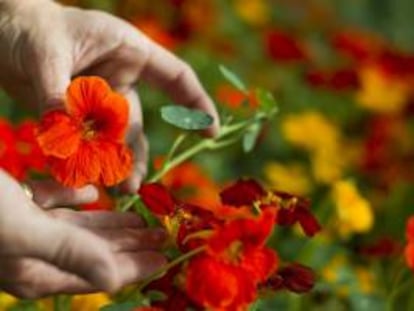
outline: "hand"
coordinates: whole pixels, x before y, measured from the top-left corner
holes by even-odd
[[[41,111],[63,105],[65,91],[73,76],[82,75],[97,75],[106,79],[113,88],[127,97],[130,104],[130,128],[127,139],[137,155],[134,173],[124,185],[128,191],[135,192],[146,173],[147,161],[147,145],[142,129],[143,124],[139,99],[135,89],[136,82],[141,79],[151,83],[167,93],[176,103],[203,110],[214,117],[215,123],[205,134],[210,135],[217,133],[219,124],[217,111],[191,68],[172,54],[150,40],[135,28],[122,20],[103,12],[83,10],[71,7],[64,7],[49,0],[1,0],[0,5],[0,65],[0,84],[13,96],[27,103],[36,101]]]
[[[112,292],[123,286],[142,280],[165,263],[165,257],[158,251],[166,236],[163,230],[145,228],[143,221],[137,215],[108,212],[78,212],[67,209],[56,209],[49,211],[41,209],[10,176],[0,170],[0,184],[2,191],[0,198],[0,289],[19,297],[28,298],[37,298],[53,294],[65,294],[86,293],[101,290]],[[57,204],[78,204],[97,200],[97,191],[91,185],[77,190],[62,187],[53,181],[42,181],[31,184],[35,200],[47,207]]]

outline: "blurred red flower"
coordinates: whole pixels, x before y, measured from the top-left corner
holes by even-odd
[[[24,167],[20,157],[17,151],[16,144],[16,139],[13,127],[11,123],[6,119],[0,119],[0,167],[2,168],[15,178],[20,180],[24,179],[25,173]]]
[[[261,286],[265,288],[270,288],[276,290],[286,289],[293,292],[298,293],[304,293],[310,291],[313,287],[315,283],[315,275],[312,269],[298,263],[292,263],[280,269],[266,280]]]
[[[265,34],[265,47],[269,55],[273,60],[291,63],[294,62],[299,62],[306,61],[308,58],[307,52],[302,44],[299,40],[295,38],[289,33],[282,30],[277,29],[273,29]]]
[[[46,159],[42,152],[36,139],[36,135],[37,123],[33,120],[23,120],[17,127],[15,131],[16,135],[16,147],[21,159],[23,167],[27,170],[34,170],[38,172],[42,172],[45,168],[46,164]]]
[[[102,184],[106,186],[112,186],[127,178],[132,168],[132,153],[124,142],[128,121],[128,103],[121,95],[112,91],[109,86],[103,79],[96,77],[81,77],[73,80],[67,91],[66,102],[66,110],[56,110],[46,113],[40,122],[37,139],[44,154],[48,156],[48,161],[52,173],[56,179],[66,186],[78,187],[88,184]]]

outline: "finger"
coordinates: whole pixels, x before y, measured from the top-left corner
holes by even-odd
[[[98,288],[107,291],[114,291],[119,288],[120,283],[116,265],[113,255],[107,242],[90,232],[84,229],[50,217],[41,214],[33,218],[32,222],[27,224],[25,229],[33,234],[26,241],[22,241],[20,249],[16,251],[17,254],[29,256],[43,260],[63,270],[79,276],[86,280]]]
[[[130,125],[127,137],[127,141],[134,153],[134,166],[132,175],[120,186],[127,192],[132,193],[136,193],[145,177],[147,173],[148,153],[148,143],[143,131],[143,122],[141,104],[137,93],[134,89],[130,89],[125,95],[130,105],[130,119],[129,123]]]
[[[98,191],[95,186],[89,185],[78,189],[66,187],[53,180],[41,180],[37,181],[30,181],[27,183],[33,192],[33,201],[37,203],[41,207],[47,209],[57,206],[71,206],[95,202],[98,198]]]
[[[153,84],[163,90],[177,103],[188,107],[202,110],[210,115],[214,118],[214,123],[206,132],[207,135],[213,136],[218,133],[219,125],[219,117],[214,104],[201,85],[196,75],[189,65],[179,59],[170,52],[155,43],[149,42],[149,57],[141,73],[141,77],[145,80]]]
[[[104,239],[108,242],[113,252],[133,252],[145,250],[156,250],[161,249],[167,237],[166,231],[160,228],[145,228],[143,229],[123,229],[119,230],[115,229],[106,230],[100,229],[96,229],[92,230],[95,234]]]
[[[77,276],[61,270],[54,266],[36,259],[27,258],[23,259],[10,258],[5,260],[0,260],[0,288],[20,298],[32,299],[36,299],[55,294],[85,294],[99,291],[99,289]],[[161,267],[166,264],[166,259],[161,253],[149,251],[143,252],[121,253],[115,256],[119,272],[121,284],[123,286],[129,285],[140,281],[152,274]]]
[[[5,259],[0,259],[0,288],[17,297],[28,299],[36,299],[53,294],[67,294],[88,293],[96,291],[96,288],[78,276],[65,272],[52,265],[38,259],[9,257]]]
[[[73,58],[70,52],[73,50],[70,42],[65,35],[67,31],[63,23],[59,22],[55,23],[56,27],[50,27],[51,21],[40,21],[38,27],[44,27],[43,31],[36,32],[36,41],[30,45],[31,51],[27,52],[31,57],[28,72],[35,89],[38,101],[40,112],[50,109],[62,108],[64,104],[65,93],[67,88],[70,83],[73,65]],[[50,17],[56,19],[60,19],[59,9],[55,14],[51,14]],[[59,41],[53,40],[49,38],[59,38]]]
[[[135,283],[144,279],[155,273],[157,271],[164,265],[167,263],[165,256],[158,252],[152,251],[141,251],[143,252],[120,253],[117,257],[117,262],[119,266],[120,270],[120,277],[124,284],[130,284]]]
[[[61,208],[63,209],[57,209],[51,210],[48,214],[55,218],[72,224],[81,227],[89,229],[116,229],[137,228],[141,228],[145,227],[145,222],[141,217],[134,213],[123,213],[107,211],[77,211]]]

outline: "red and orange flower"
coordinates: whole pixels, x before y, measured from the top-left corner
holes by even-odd
[[[112,186],[124,180],[131,173],[133,153],[125,144],[124,139],[126,132],[128,120],[128,103],[120,94],[113,92],[109,86],[103,79],[96,77],[81,77],[74,80],[67,90],[65,110],[54,110],[45,114],[40,123],[37,138],[41,149],[48,158],[51,172],[58,181],[67,186],[78,187],[88,184],[101,184],[107,186]]]

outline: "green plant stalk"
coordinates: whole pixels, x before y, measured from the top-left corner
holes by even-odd
[[[147,180],[151,183],[158,182],[169,171],[199,153],[205,150],[213,150],[222,148],[234,143],[236,143],[239,137],[236,139],[231,138],[227,139],[223,139],[227,136],[239,132],[238,135],[252,124],[260,120],[266,119],[272,116],[272,114],[268,115],[261,113],[246,121],[242,121],[231,125],[224,125],[217,136],[213,138],[207,138],[202,140],[164,164],[162,168]],[[121,211],[126,212],[139,200],[139,196],[134,195],[125,205],[121,207]],[[173,155],[186,136],[179,136],[173,145],[168,155]]]

